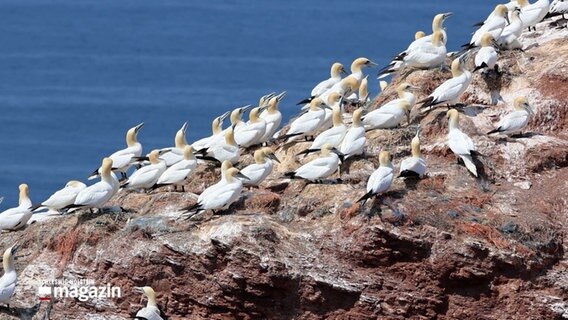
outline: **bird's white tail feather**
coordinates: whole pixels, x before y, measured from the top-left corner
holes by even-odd
[[[461,155],[462,160],[463,160],[466,167],[474,176],[478,177],[477,169],[474,163],[473,162],[472,157],[469,155]]]

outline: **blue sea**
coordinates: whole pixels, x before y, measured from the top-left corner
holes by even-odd
[[[468,41],[474,23],[484,19],[500,1],[397,0],[221,1],[160,0],[0,0],[0,196],[5,196],[0,211],[17,204],[18,184],[29,183],[32,202],[42,201],[71,179],[86,180],[87,175],[98,166],[103,157],[125,146],[124,136],[127,129],[141,122],[146,123],[139,136],[145,151],[173,145],[173,136],[184,121],[189,121],[188,142],[210,134],[210,120],[225,111],[241,105],[257,103],[259,96],[272,91],[287,91],[288,95],[280,106],[286,118],[297,112],[296,102],[307,96],[316,83],[328,77],[330,64],[338,60],[348,67],[354,58],[365,56],[384,66],[390,57],[407,47],[417,29],[431,33],[431,20],[436,13],[452,11],[454,15],[445,23],[449,38],[448,47],[454,50]],[[369,70],[371,94],[377,94],[376,70]]]

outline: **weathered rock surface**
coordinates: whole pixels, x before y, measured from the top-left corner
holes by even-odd
[[[202,167],[183,193],[169,192],[164,188],[148,194],[122,192],[111,201],[128,212],[97,214],[83,212],[32,225],[21,231],[3,234],[0,242],[2,249],[17,241],[22,248],[15,263],[20,279],[10,310],[1,310],[0,319],[40,318],[48,312],[47,304],[37,305],[37,280],[58,278],[73,279],[85,278],[122,287],[121,299],[59,300],[49,307],[51,319],[128,319],[141,307],[140,296],[132,291],[133,286],[151,285],[157,292],[160,305],[171,319],[559,319],[568,316],[568,262],[565,257],[568,208],[568,31],[546,29],[524,40],[530,48],[524,52],[503,52],[499,63],[505,72],[501,77],[475,75],[474,82],[465,95],[466,107],[461,118],[461,128],[473,138],[484,162],[488,183],[480,183],[459,166],[444,143],[447,130],[444,107],[423,115],[413,111],[414,124],[393,130],[369,132],[366,158],[350,159],[341,169],[342,184],[309,184],[281,179],[282,173],[293,169],[306,160],[292,156],[309,145],[303,142],[277,154],[283,161],[262,188],[247,191],[242,199],[226,212],[213,216],[210,212],[192,221],[177,220],[176,209],[193,203],[197,194],[218,177],[218,169]],[[410,185],[398,178],[384,198],[362,208],[354,202],[363,195],[367,177],[378,164],[377,153],[384,148],[393,151],[396,165],[409,154],[409,143],[419,122],[423,129],[422,147],[428,166],[428,178]],[[485,135],[510,108],[512,100],[519,95],[528,96],[537,114],[530,122],[528,137],[511,141]],[[419,100],[449,75],[438,71],[418,71],[405,80],[423,88]],[[390,88],[376,100],[376,105],[394,96]],[[492,97],[502,97],[497,105],[491,105]]]

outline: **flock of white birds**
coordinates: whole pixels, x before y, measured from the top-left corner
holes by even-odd
[[[102,208],[120,189],[149,191],[159,187],[182,188],[197,167],[205,163],[221,164],[221,177],[217,183],[205,189],[199,196],[195,205],[181,209],[180,216],[189,217],[201,211],[225,209],[240,198],[243,186],[259,186],[273,169],[273,161],[279,162],[272,147],[276,147],[275,140],[289,146],[299,141],[313,139],[311,146],[300,154],[319,152],[319,156],[284,176],[288,178],[303,179],[315,182],[322,181],[338,171],[341,163],[350,157],[364,155],[367,130],[396,128],[405,121],[410,124],[410,112],[417,103],[423,108],[433,108],[440,105],[455,107],[472,81],[472,73],[465,67],[469,57],[474,56],[475,71],[498,72],[499,51],[521,49],[523,45],[519,39],[523,31],[532,29],[548,15],[559,15],[568,12],[568,1],[556,0],[551,4],[548,0],[539,0],[532,4],[525,0],[517,0],[496,7],[474,33],[471,39],[460,52],[448,53],[446,48],[447,36],[443,23],[452,13],[437,14],[434,18],[430,36],[421,31],[416,33],[414,41],[387,66],[379,71],[379,78],[395,74],[403,77],[414,70],[444,68],[447,56],[452,57],[451,69],[452,77],[441,84],[428,96],[418,102],[413,92],[417,87],[404,82],[396,88],[399,97],[368,113],[370,99],[364,70],[377,64],[366,58],[359,58],[353,61],[348,75],[341,63],[332,64],[330,78],[320,82],[313,89],[309,98],[304,100],[299,116],[293,119],[283,132],[279,131],[283,119],[278,107],[285,94],[272,93],[260,98],[258,106],[242,106],[213,119],[211,135],[188,145],[186,141],[187,122],[176,133],[174,146],[152,151],[144,156],[138,137],[143,123],[128,130],[126,136],[127,147],[104,158],[101,165],[90,178],[100,177],[100,181],[89,186],[79,181],[71,181],[45,201],[32,205],[27,184],[19,185],[19,206],[0,212],[0,230],[16,230],[25,226],[37,209],[48,208],[48,215],[62,213],[77,208]],[[475,142],[459,129],[459,111],[452,107],[448,112],[448,146],[474,176],[479,176],[475,160]],[[379,166],[370,176],[361,203],[388,190],[395,176],[391,155],[387,150],[379,153]],[[521,132],[534,113],[526,97],[518,97],[513,102],[514,110],[505,116],[489,134],[496,133],[511,135]],[[411,156],[400,163],[400,176],[422,178],[426,172],[426,163],[420,153],[420,127],[411,143]],[[8,303],[15,290],[16,276],[13,256],[16,245],[5,251],[3,259],[4,275],[0,280],[0,302]],[[144,287],[143,292],[148,298],[148,306],[139,312],[139,319],[161,319],[152,288]],[[233,166],[239,162],[242,152],[249,152],[254,147],[254,163],[241,169]],[[360,107],[353,112],[350,126],[344,123],[344,106],[347,102]],[[224,120],[229,116],[230,126],[223,128]],[[241,119],[246,112],[250,113],[248,122]],[[128,178],[126,173],[133,167],[137,168]],[[381,81],[383,89],[387,82]]]

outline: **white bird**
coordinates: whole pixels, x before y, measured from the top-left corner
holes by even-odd
[[[341,123],[343,123],[343,97],[338,93],[334,92],[328,96],[327,101],[327,105],[330,107],[324,109],[325,114],[323,118],[323,121],[317,130],[318,131],[323,130],[327,131],[329,129],[335,127],[336,122],[339,126],[339,124],[336,120],[341,119]],[[335,109],[338,109],[339,114],[339,118],[334,118],[333,113]],[[332,132],[328,132],[323,136],[319,140],[328,138],[324,138],[329,134],[332,134]],[[324,143],[319,143],[318,148]],[[322,132],[318,137],[324,133]],[[333,146],[336,147],[335,143]]]
[[[319,157],[314,159],[298,168],[294,171],[285,173],[285,176],[295,179],[299,178],[314,181],[326,178],[339,169],[340,159],[338,155],[339,151],[332,147],[328,144],[324,144],[321,149]]]
[[[160,159],[164,161],[166,166],[169,167],[182,160],[184,157],[183,151],[186,145],[188,145],[186,140],[185,135],[187,128],[187,121],[182,126],[176,133],[174,140],[174,147],[161,149],[160,152]]]
[[[510,20],[511,22],[504,30],[500,37],[496,41],[501,49],[511,50],[516,49],[522,49],[522,43],[517,39],[521,36],[523,29],[523,23],[520,17],[521,10],[517,8],[512,11]]]
[[[393,180],[394,172],[393,166],[391,162],[391,154],[387,151],[381,151],[379,154],[379,166],[370,176],[367,183],[366,190],[366,194],[357,201],[364,205],[368,199],[369,199],[387,191],[390,187]]]
[[[406,117],[407,123],[410,123],[410,119],[411,105],[407,101],[403,99],[399,99],[396,107],[387,109],[380,108],[373,111],[377,112],[371,112],[363,117],[362,122],[366,129],[366,130],[379,129],[387,129],[394,128],[400,125],[402,121]]]
[[[239,178],[245,179],[249,179],[236,168],[232,167],[229,162],[225,161],[222,166],[229,169],[225,170],[219,182],[207,188],[198,198],[197,203],[181,210],[196,214],[205,210],[215,210],[228,208],[229,206],[240,198],[243,184]],[[188,216],[188,214],[183,214],[183,216]]]
[[[173,185],[175,190],[179,184],[182,186],[182,191],[184,191],[184,187],[183,184],[197,166],[197,161],[193,153],[193,149],[191,145],[184,146],[184,159],[180,161],[168,168],[162,173],[154,186],[154,188],[160,187],[168,185]]]
[[[402,59],[408,55],[414,50],[422,45],[426,43],[432,43],[433,38],[433,34],[437,32],[441,32],[444,46],[446,45],[447,41],[447,35],[445,30],[443,26],[444,21],[452,15],[452,13],[442,13],[435,16],[432,23],[432,34],[428,35],[421,31],[415,32],[415,40],[409,45],[407,49],[395,56],[389,65],[383,68],[379,73],[379,80],[387,76],[393,72],[385,72],[390,69],[398,70],[402,62]]]
[[[291,122],[289,130],[282,138],[293,138],[299,136],[308,136],[313,135],[316,130],[318,130],[323,123],[325,119],[325,113],[324,109],[328,108],[318,96],[311,101],[310,100],[309,110]]]
[[[138,311],[134,319],[157,320],[162,320],[161,313],[156,300],[156,295],[154,290],[150,286],[146,286],[141,288],[137,287],[134,288],[136,292],[143,293],[147,298],[147,302],[146,306]]]
[[[334,148],[339,147],[345,136],[347,132],[347,128],[343,121],[341,109],[341,97],[333,95],[329,99],[338,99],[332,109],[332,119],[333,127],[322,132],[318,135],[316,137],[309,148],[310,149],[320,149],[324,144],[328,144]]]
[[[241,170],[242,174],[250,179],[243,179],[243,185],[248,186],[256,186],[260,185],[273,170],[273,166],[272,159],[280,164],[280,161],[275,155],[271,148],[265,147],[255,151],[254,156],[255,163],[249,165]]]
[[[212,122],[212,127],[211,125],[212,132],[211,136],[200,139],[192,143],[194,150],[200,150],[209,148],[213,142],[217,140],[218,138],[223,137],[223,131],[222,127],[224,119],[232,112],[228,111],[221,115],[215,118]]]
[[[265,133],[260,140],[261,144],[267,142],[272,139],[274,135],[278,129],[281,123],[282,119],[282,115],[278,108],[279,103],[286,94],[286,92],[283,92],[277,96],[270,98],[268,102],[268,106],[264,109],[260,115],[260,118],[266,122],[266,128]]]
[[[330,78],[322,81],[319,83],[312,89],[311,94],[312,97],[316,97],[319,96],[334,85],[341,81],[341,74],[346,72],[343,65],[337,62],[332,64],[330,72]]]
[[[15,268],[14,255],[18,248],[17,244],[5,249],[3,256],[3,265],[4,273],[0,280],[0,303],[6,304],[9,309],[9,303],[15,291],[17,280],[17,274]]]
[[[32,214],[31,207],[32,207],[32,203],[29,197],[29,189],[27,184],[21,184],[19,187],[19,205],[16,207],[8,209],[0,213],[0,231],[5,230],[16,230],[21,228],[26,225],[27,221],[31,218]]]
[[[241,120],[244,113],[245,113],[252,108],[252,105],[246,105],[246,106],[235,108],[230,114],[230,126],[222,131],[222,135],[221,136],[217,136],[217,139],[213,142],[210,144],[214,144],[220,141],[222,141],[225,134],[229,129],[230,128],[232,128],[233,132],[233,133],[239,128],[245,125],[245,122]],[[194,150],[198,151],[201,149],[196,149]]]
[[[407,83],[403,83],[398,85],[396,89],[397,94],[399,99],[394,99],[372,111],[368,113],[368,115],[376,112],[383,113],[388,112],[392,112],[396,109],[399,104],[401,100],[407,101],[410,105],[412,110],[416,102],[416,97],[412,91],[420,88]]]
[[[411,140],[411,157],[406,158],[401,162],[400,169],[399,177],[417,177],[421,178],[424,176],[426,169],[426,163],[421,155],[420,144],[420,139],[419,137],[421,129],[418,127],[415,137]]]
[[[122,178],[126,180],[126,173],[138,157],[140,157],[142,153],[142,145],[137,141],[137,137],[139,130],[143,127],[144,123],[140,123],[140,124],[128,130],[126,134],[126,140],[127,148],[117,151],[110,155],[109,157],[113,162],[113,166],[112,170],[120,173]],[[98,169],[93,171],[93,172],[89,178],[89,180],[96,178],[100,173]]]
[[[240,127],[239,129],[235,129],[235,140],[238,145],[246,148],[254,145],[259,144],[266,131],[266,121],[259,117],[260,107],[252,108],[249,114],[249,120],[245,125]]]
[[[473,175],[477,177],[478,175],[476,166],[473,161],[472,154],[475,150],[475,146],[471,138],[464,133],[459,129],[459,115],[458,110],[452,109],[447,112],[447,116],[449,120],[448,145],[453,153],[458,157],[462,159],[466,167]]]
[[[160,177],[167,169],[165,161],[164,161],[159,158],[160,154],[160,150],[153,150],[149,155],[149,160],[150,164],[142,167],[133,173],[127,181],[121,185],[122,188],[127,189],[133,190],[140,189],[149,189],[154,186]]]
[[[560,14],[562,15],[562,19],[565,19],[565,14],[568,13],[568,1],[564,0],[555,0],[551,3],[550,8],[550,13],[555,14]]]
[[[497,71],[498,70],[497,61],[498,56],[496,51],[493,46],[494,38],[489,32],[483,35],[480,43],[481,47],[475,57],[475,69],[472,71],[475,72],[481,69],[485,69],[489,70],[493,69]]]
[[[351,72],[351,73],[347,78],[351,77],[352,78],[356,79],[358,84],[357,86],[358,88],[360,84],[364,77],[363,70],[363,68],[372,67],[378,66],[377,65],[377,64],[369,59],[364,57],[362,57],[355,59],[352,63],[350,68]],[[343,95],[345,96],[349,96],[348,93],[347,95]]]
[[[435,89],[433,93],[418,103],[423,103],[421,108],[432,107],[442,104],[455,105],[461,96],[466,90],[470,84],[472,79],[472,75],[465,67],[465,58],[464,56],[455,59],[452,63],[451,69],[453,78],[447,80]]]
[[[529,103],[527,98],[523,96],[520,97],[517,97],[514,101],[514,107],[515,111],[512,112],[503,117],[499,122],[496,129],[490,131],[486,134],[501,133],[509,135],[520,134],[525,126],[526,126],[531,116],[535,114]]]
[[[352,117],[352,125],[348,130],[340,146],[339,150],[344,156],[344,160],[352,156],[359,155],[363,154],[364,150],[364,146],[366,141],[365,133],[365,129],[361,121],[361,117],[363,109],[359,108],[354,111]]]
[[[536,25],[543,20],[547,13],[549,13],[550,5],[550,0],[539,0],[532,4],[529,4],[528,0],[517,0],[517,1],[521,8],[521,12],[520,17],[523,23],[523,28],[528,28],[530,32],[531,26],[535,32],[536,30]]]
[[[57,212],[63,208],[74,203],[75,200],[80,191],[81,191],[87,187],[84,183],[74,180],[70,180],[65,186],[65,187],[57,191],[46,200],[39,204],[33,206],[32,211],[42,207],[46,207],[51,211],[55,211]]]
[[[354,77],[348,76],[318,97],[327,105],[331,94],[338,94],[345,97],[349,96],[358,90],[360,86],[360,82]],[[310,106],[306,104],[302,109],[304,110]],[[309,102],[314,99],[310,98],[311,99],[304,100],[304,102]],[[330,107],[332,105],[328,105]]]
[[[477,31],[473,35],[468,46],[469,48],[473,47],[480,46],[482,38],[484,34],[489,33],[494,39],[498,39],[501,35],[504,29],[509,23],[508,13],[508,9],[506,5],[499,4],[495,8],[491,15],[487,18]]]
[[[117,192],[119,185],[115,175],[112,173],[113,161],[109,158],[104,158],[101,166],[99,170],[101,179],[100,181],[80,191],[73,204],[66,207],[66,209],[77,208],[101,208]]]
[[[382,78],[390,74],[396,73],[403,68],[420,69],[429,69],[439,67],[443,65],[445,61],[447,52],[444,39],[444,33],[440,31],[433,32],[432,41],[424,42],[419,45],[394,62],[393,62],[379,72],[379,78]]]
[[[233,125],[226,130],[224,135],[224,139],[213,144],[205,150],[198,150],[198,152],[202,153],[206,156],[204,157],[197,156],[198,159],[203,159],[212,158],[220,162],[227,160],[229,160],[232,164],[236,164],[239,160],[240,156],[240,149],[234,138]]]

